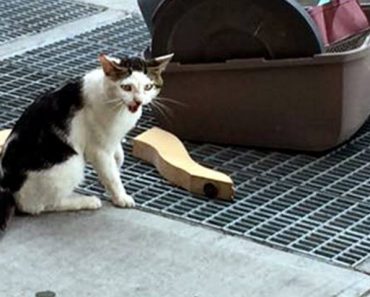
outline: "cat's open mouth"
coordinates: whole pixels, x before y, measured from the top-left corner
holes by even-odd
[[[128,108],[130,112],[134,113],[138,110],[141,105],[141,103],[133,102],[129,104],[128,103]]]

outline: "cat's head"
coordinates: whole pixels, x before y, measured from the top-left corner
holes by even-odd
[[[159,94],[163,84],[163,80],[161,75],[172,58],[173,54],[163,56],[151,59],[145,60],[139,57],[125,57],[120,59],[111,57],[101,54],[99,58],[101,65],[107,79],[109,91],[110,95],[116,99],[122,99],[123,104],[133,113],[137,111],[141,105],[149,104]]]

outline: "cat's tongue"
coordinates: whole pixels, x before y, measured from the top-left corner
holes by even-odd
[[[139,108],[141,104],[139,103],[133,102],[129,104],[128,107],[129,111],[133,113],[135,113]]]

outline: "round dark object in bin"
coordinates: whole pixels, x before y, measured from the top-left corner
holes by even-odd
[[[216,186],[211,183],[206,183],[203,188],[203,191],[206,197],[211,198],[216,198],[218,194],[218,190]]]
[[[156,7],[152,15],[153,20],[152,51],[153,56],[175,52],[174,61],[185,63],[196,63],[219,62],[231,59],[237,59],[262,57],[270,59],[306,57],[323,52],[324,48],[320,35],[311,18],[302,6],[293,0],[169,0],[162,0]]]

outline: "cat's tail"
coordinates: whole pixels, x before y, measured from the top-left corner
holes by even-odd
[[[0,189],[0,235],[4,232],[10,220],[13,216],[16,208],[15,200],[13,195],[11,192],[4,190]]]

